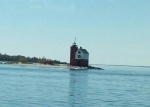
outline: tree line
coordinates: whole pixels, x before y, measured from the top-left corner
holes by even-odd
[[[45,58],[46,57],[41,58],[33,57],[26,57],[21,55],[17,55],[11,56],[12,55],[2,54],[0,52],[0,61],[7,61],[11,63],[19,63],[17,62],[26,63],[31,63],[29,64],[33,63],[37,63],[48,64],[54,65],[52,64],[66,64],[66,62],[61,62],[57,60],[53,60]]]

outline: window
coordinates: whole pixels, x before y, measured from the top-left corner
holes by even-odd
[[[78,51],[78,54],[82,53],[80,52],[82,51]]]
[[[81,55],[78,55],[78,58],[81,58]]]

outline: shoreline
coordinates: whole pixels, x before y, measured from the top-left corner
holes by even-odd
[[[59,64],[55,65],[51,65],[37,64],[0,64],[1,65],[9,65],[20,66],[24,66],[37,67],[41,67],[54,68],[61,68],[65,69],[78,70],[86,70],[89,68],[87,67],[82,67],[76,66],[72,66],[64,64],[60,64],[59,66]]]
[[[40,63],[32,64],[25,64],[21,63],[17,64],[13,63],[15,64],[0,64],[3,65],[9,65],[20,66],[24,66],[37,67],[41,67],[54,68],[60,68],[74,70],[86,70],[90,69],[103,70],[102,68],[94,67],[91,66],[87,67],[71,66],[72,65],[62,64],[51,65],[45,64],[47,65],[43,64],[38,64]]]

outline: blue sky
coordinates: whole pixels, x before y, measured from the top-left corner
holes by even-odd
[[[69,58],[70,46],[73,42],[75,37],[77,38],[77,44],[88,50],[90,54],[90,64],[115,64],[138,65],[150,65],[150,12],[150,0],[0,0],[0,41],[0,53],[6,53],[12,55],[21,55],[30,56],[43,57],[69,62]]]

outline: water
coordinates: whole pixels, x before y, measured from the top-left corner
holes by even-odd
[[[0,107],[150,107],[150,68],[130,67],[105,66],[100,66],[106,70],[101,71],[95,70],[88,70],[74,71],[66,69],[53,68],[35,67],[16,66],[10,65],[0,65]]]

